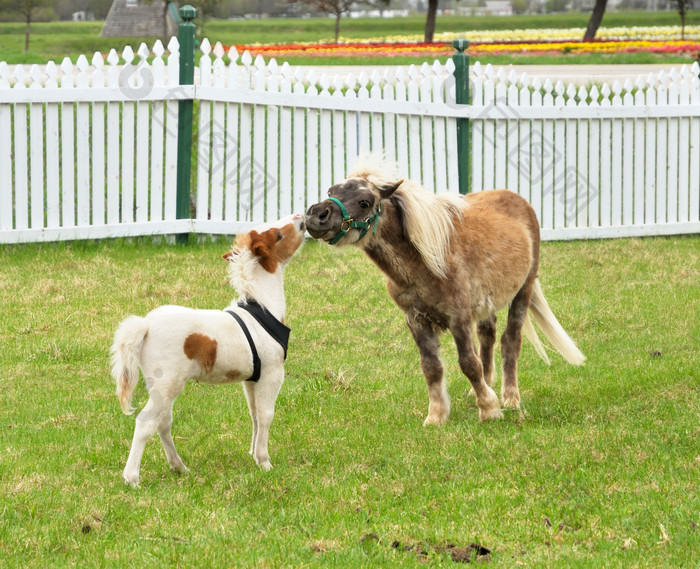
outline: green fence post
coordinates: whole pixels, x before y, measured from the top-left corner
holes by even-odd
[[[189,219],[191,215],[190,208],[192,135],[193,131],[193,99],[178,101],[178,136],[177,171],[176,219]],[[179,59],[179,85],[194,85],[194,55],[196,26],[192,21],[197,15],[196,9],[190,5],[183,5],[179,11],[181,22],[178,27]],[[188,233],[184,233],[176,235],[176,243],[185,244],[188,240]]]
[[[458,105],[463,104],[469,104],[469,57],[464,51],[470,45],[466,39],[458,39],[453,42],[453,46],[457,51],[452,55],[455,66],[454,74],[455,80],[455,101]],[[470,163],[469,150],[470,128],[469,118],[457,118],[457,143],[458,165],[459,191],[463,195],[470,191],[469,169]]]

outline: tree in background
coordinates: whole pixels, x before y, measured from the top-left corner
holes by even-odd
[[[53,0],[0,0],[0,9],[18,13],[23,17],[23,21],[26,23],[25,34],[25,45],[24,50],[26,53],[29,49],[30,31],[31,24],[35,17],[38,11],[53,4]]]
[[[602,21],[606,8],[607,0],[596,0],[587,28],[584,35],[584,41],[588,41],[593,40]]]
[[[324,0],[288,0],[292,3],[300,2],[312,7],[320,12],[335,16],[335,43],[339,42],[340,22],[342,15],[350,11],[351,7],[355,4],[362,4],[375,7],[388,5],[390,0]]]
[[[424,31],[424,41],[427,43],[432,43],[433,41],[435,31],[437,10],[438,4],[438,0],[428,0],[428,6],[426,19],[426,23]]]
[[[338,43],[340,27],[340,20],[343,14],[350,11],[351,6],[355,4],[355,0],[290,0],[290,3],[294,3],[301,2],[312,7],[321,12],[336,16],[335,17],[335,43]]]
[[[685,38],[685,20],[687,11],[691,9],[693,4],[692,0],[677,0],[678,11],[681,19],[681,23],[682,31],[681,36],[684,41]]]
[[[200,36],[204,37],[205,33],[205,24],[207,20],[219,16],[218,11],[222,0],[191,0],[190,4],[196,8],[197,12],[197,17],[196,24],[199,28]]]

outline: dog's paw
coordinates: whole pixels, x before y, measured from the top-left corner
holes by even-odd
[[[258,464],[263,471],[268,471],[272,469],[272,465],[269,459]]]
[[[125,476],[123,476],[125,483],[132,488],[136,489],[140,489],[139,478],[138,476],[134,478]]]
[[[184,475],[189,473],[191,471],[184,464],[180,463],[179,465],[175,465],[171,466],[171,471],[172,471],[178,474]]]

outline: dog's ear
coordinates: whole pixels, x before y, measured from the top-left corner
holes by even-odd
[[[238,250],[231,250],[222,255],[222,258],[228,261],[232,261],[234,256],[235,257],[239,254]]]
[[[261,234],[255,232],[251,232],[252,241],[251,250],[254,255],[259,259],[260,265],[268,272],[273,273],[277,270],[278,261],[274,253],[274,246],[277,240],[277,233],[274,231],[266,231]]]

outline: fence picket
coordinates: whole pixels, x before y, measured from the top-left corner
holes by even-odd
[[[614,119],[612,126],[612,142],[611,146],[612,152],[612,175],[611,186],[614,190],[611,195],[611,212],[612,216],[611,223],[614,227],[622,224],[622,206],[623,168],[622,170],[624,145],[623,136],[623,119]],[[618,81],[615,81],[612,89],[613,95],[612,102],[612,106],[617,107],[621,106],[622,101],[621,96],[622,88]]]
[[[622,155],[623,163],[622,186],[622,224],[627,225],[633,223],[634,201],[634,156],[638,139],[636,135],[634,120],[628,118],[623,121],[623,151]],[[622,105],[629,106],[634,104],[631,85],[628,80],[624,87],[625,94],[622,99]]]
[[[321,108],[319,112],[319,118],[318,135],[320,144],[319,151],[319,180],[321,192],[330,187],[333,183],[332,166],[332,114],[330,110]],[[318,97],[330,97],[331,77],[324,75],[318,80],[321,90]],[[322,200],[322,195],[318,197]]]
[[[668,200],[667,192],[668,188],[668,156],[664,150],[668,147],[668,119],[661,118],[657,122],[657,134],[656,145],[657,149],[656,164],[656,223],[664,223],[668,222],[668,212],[667,208]],[[657,91],[657,104],[665,106],[668,100],[668,91],[665,85],[666,78],[662,71],[659,75],[659,83]]]
[[[75,158],[74,143],[75,139],[74,118],[74,107],[71,102],[61,103],[61,114],[60,123],[61,127],[60,138],[67,143],[62,145],[61,168],[62,175],[61,192],[62,216],[62,227],[74,227],[76,223],[75,202]],[[69,90],[73,88],[72,74],[73,66],[69,58],[65,58],[60,66],[63,73],[60,84],[60,88]]]
[[[321,166],[319,162],[320,152],[319,135],[320,111],[316,109],[309,109],[306,118],[307,123],[306,162],[306,178],[304,185],[306,192],[306,200],[303,204],[299,204],[297,211],[299,214],[304,212],[308,203],[318,202],[322,199],[321,194],[321,188],[319,184],[319,178]],[[308,85],[306,93],[307,97],[318,97],[319,93],[316,83],[316,78],[313,72],[308,77]]]
[[[92,224],[101,225],[105,223],[106,210],[105,203],[105,151],[106,147],[105,132],[106,103],[96,102],[91,105],[90,111],[91,117],[90,153],[91,157],[91,178],[90,182],[92,190],[91,196],[92,200],[91,204]],[[104,63],[101,53],[95,53],[91,63],[95,70],[92,75],[92,86],[96,88],[104,88],[105,78],[102,70]]]
[[[601,135],[601,120],[594,119],[589,122],[589,142],[588,161],[586,167],[587,195],[588,193],[587,205],[588,213],[586,222],[589,227],[601,225],[600,182],[600,175],[601,153],[600,149]],[[597,107],[599,105],[598,100],[600,94],[598,88],[594,84],[588,92],[589,106]]]
[[[700,116],[696,113],[690,120],[689,155],[689,221],[697,223],[700,219],[700,189]],[[692,80],[690,84],[690,95],[691,103],[695,105],[700,105],[700,66],[697,62],[693,65],[692,72]]]
[[[279,178],[280,200],[279,211],[280,217],[291,213],[291,199],[286,196],[290,196],[292,185],[292,140],[290,136],[285,136],[280,139],[280,150],[279,154],[280,166]],[[280,114],[280,132],[292,133],[292,110],[288,107],[282,107]],[[289,67],[286,63],[282,70],[283,79],[280,85],[280,92],[285,93],[291,93],[292,89],[291,72]]]
[[[292,158],[293,162],[292,171],[292,191],[291,208],[290,213],[305,211],[306,197],[306,127],[306,112],[304,108],[300,107],[295,107],[293,114],[293,153]],[[306,93],[302,79],[301,70],[299,70],[292,93],[304,96]]]
[[[681,221],[679,218],[679,202],[680,198],[678,181],[679,179],[679,125],[680,117],[668,119],[668,145],[663,150],[667,156],[668,165],[667,188],[667,221],[671,223]],[[675,81],[671,81],[668,90],[668,105],[679,105],[679,92]]]
[[[409,158],[408,135],[408,116],[404,114],[400,114],[396,116],[396,139],[397,143],[396,154],[396,161],[399,167],[402,172],[409,172],[409,164],[411,161]],[[407,77],[402,67],[400,68],[396,75],[395,99],[398,103],[408,101]]]
[[[678,180],[677,184],[678,190],[678,222],[689,222],[689,174],[691,165],[689,160],[690,148],[690,144],[685,144],[684,141],[690,141],[690,133],[691,121],[690,117],[679,117],[678,122]],[[678,99],[679,104],[691,104],[690,89],[690,83],[688,80],[688,70],[684,65],[681,75],[682,80],[680,84]]]
[[[542,229],[554,229],[554,187],[556,178],[554,165],[558,162],[560,157],[554,136],[554,129],[555,121],[543,121],[542,136],[542,155],[540,165],[540,171],[542,179],[542,191],[540,221]],[[542,100],[542,106],[547,107],[554,107],[553,86],[551,82],[548,78],[543,85],[545,93]]]

